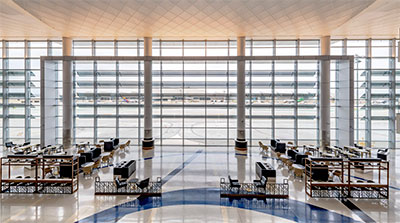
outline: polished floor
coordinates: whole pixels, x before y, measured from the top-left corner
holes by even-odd
[[[80,184],[79,191],[72,195],[41,195],[1,194],[1,222],[400,222],[400,198],[400,181],[396,178],[400,176],[395,160],[396,154],[392,151],[392,157],[390,177],[390,200],[363,200],[351,199],[347,201],[342,201],[335,199],[313,199],[306,196],[304,192],[304,181],[300,178],[295,178],[289,170],[277,161],[273,154],[260,152],[259,148],[250,148],[246,156],[235,154],[234,148],[220,147],[156,147],[154,151],[143,151],[137,147],[130,147],[126,152],[118,151],[114,162],[133,159],[138,160],[135,177],[141,178],[150,177],[154,180],[161,176],[163,184],[163,193],[161,198],[142,198],[135,196],[104,196],[94,195],[94,181],[97,176],[102,180],[112,180],[112,167],[104,167],[95,171],[91,176],[80,176]],[[231,200],[219,197],[219,184],[220,178],[230,175],[244,182],[250,182],[256,178],[254,168],[257,161],[270,162],[277,170],[277,183],[289,178],[290,190],[290,199],[271,199],[264,201],[243,199],[239,200]],[[3,149],[3,155],[7,154]]]

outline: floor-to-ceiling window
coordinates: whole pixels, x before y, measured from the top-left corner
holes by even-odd
[[[353,40],[347,39],[345,40],[331,40],[331,50],[333,55],[351,55],[355,56],[354,63],[354,85],[355,89],[354,98],[354,116],[355,142],[365,146],[384,148],[395,148],[395,103],[397,103],[395,92],[396,80],[395,69],[399,67],[396,66],[395,46],[397,41],[393,39],[377,39]]]
[[[236,61],[196,61],[186,60],[166,61],[153,61],[153,82],[154,136],[158,144],[173,145],[177,144],[194,145],[232,145],[236,132]],[[318,92],[319,66],[317,61],[247,61],[246,66],[246,134],[252,145],[256,144],[258,140],[268,140],[274,138],[302,143],[318,144]],[[75,142],[86,141],[94,142],[105,138],[117,136],[123,139],[132,139],[134,144],[139,144],[143,130],[143,61],[75,61],[74,66],[74,126]],[[395,134],[394,121],[394,113],[400,109],[393,86],[397,86],[396,75],[400,75],[399,64],[393,54],[398,52],[393,50],[398,41],[371,39],[358,40],[342,39],[332,39],[331,44],[331,55],[354,55],[355,105],[355,141],[360,144],[375,147],[393,147]],[[0,67],[2,88],[1,93],[0,123],[1,143],[12,141],[19,143],[26,141],[38,143],[40,136],[40,56],[62,54],[62,41],[2,41],[0,43],[1,60]],[[236,56],[236,40],[216,41],[180,41],[153,40],[153,56]],[[246,40],[246,55],[260,56],[307,55],[319,55],[319,40]],[[75,40],[73,44],[73,56],[143,56],[143,40],[123,41],[83,41]],[[337,109],[336,102],[337,86],[336,77],[337,69],[334,61],[331,65],[331,143],[336,144],[336,131]],[[57,87],[58,99],[57,139],[60,144],[62,140],[62,63],[58,67]]]
[[[248,136],[252,145],[257,145],[259,140],[266,141],[274,138],[278,138],[285,141],[291,141],[297,144],[318,144],[318,94],[319,65],[318,61],[294,61],[296,60],[280,61],[248,61],[246,68],[247,79],[246,98],[247,120],[248,128],[252,130]],[[319,40],[286,40],[282,41],[270,40],[247,40],[246,54],[250,56],[294,56],[319,55]]]
[[[2,98],[2,102],[1,115],[2,113],[1,127],[2,143],[9,141],[16,143],[21,143],[29,141],[33,143],[39,143],[40,139],[40,56],[45,56],[50,55],[57,56],[61,55],[62,48],[61,41],[32,41],[23,40],[19,41],[2,41],[1,46],[2,64],[1,62]]]
[[[74,61],[74,143],[87,142],[93,143],[113,137],[117,137],[123,140],[131,140],[133,144],[139,144],[140,136],[143,130],[143,123],[141,123],[143,111],[143,61]],[[143,41],[74,41],[73,48],[73,52],[74,56],[133,56],[143,55]]]
[[[164,61],[153,61],[153,79],[154,83],[153,96],[154,105],[153,122],[156,139],[156,144],[169,145],[225,145],[232,144],[235,135],[236,123],[236,61],[196,61],[190,60],[176,61],[166,60]],[[236,55],[236,43],[232,41],[158,41],[153,41],[153,56],[221,56]]]

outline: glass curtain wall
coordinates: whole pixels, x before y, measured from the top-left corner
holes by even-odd
[[[215,145],[231,145],[236,133],[236,61],[153,61],[154,96],[154,137],[160,139],[156,144]],[[318,62],[284,61],[248,61],[246,65],[246,99],[247,135],[253,146],[259,141],[274,138],[301,143],[318,144]],[[120,62],[116,61],[76,61],[74,65],[75,131],[75,142],[86,141],[94,142],[100,139],[117,136],[123,139],[132,139],[138,145],[143,128],[143,61]],[[396,97],[395,86],[400,85],[396,78],[400,74],[398,62],[393,50],[397,42],[393,40],[363,39],[359,40],[335,39],[331,41],[331,54],[336,55],[355,55],[355,139],[359,144],[375,147],[392,147],[395,139],[394,114],[400,111],[400,104]],[[51,55],[58,56],[62,54],[62,41],[4,41],[0,42],[0,80],[2,85],[1,92],[0,123],[1,143],[8,141],[22,143],[26,141],[39,143],[40,97],[40,56]],[[236,41],[173,41],[153,40],[153,56],[217,56],[236,55]],[[319,55],[319,40],[246,40],[246,55]],[[74,56],[138,56],[143,55],[143,40],[132,41],[73,41],[73,52]],[[331,64],[331,134],[332,144],[336,143],[336,126],[337,112],[336,101],[337,87],[336,76],[337,70],[336,63]],[[61,62],[58,67],[58,97],[59,114],[57,126],[57,139],[61,144],[62,130],[62,67]]]
[[[143,67],[143,61],[75,61],[73,65],[74,71],[74,143],[87,142],[96,143],[100,140],[105,140],[116,136],[122,140],[131,140],[133,144],[139,144],[139,140],[143,131]],[[74,41],[73,48],[73,52],[74,56],[137,56],[143,55],[143,41]]]
[[[153,112],[154,118],[153,124],[155,137],[159,136],[155,144],[170,145],[232,145],[235,134],[236,124],[236,61],[171,61],[153,61],[153,80],[154,84],[153,95],[153,100],[155,104]],[[221,56],[236,55],[236,42],[232,41],[164,41],[158,40],[153,42],[153,56]]]
[[[291,141],[297,144],[318,144],[318,92],[319,66],[318,61],[248,61],[246,68],[247,79],[246,100],[247,127],[250,144],[256,146],[259,141],[266,141],[274,138],[278,138],[284,141]],[[246,54],[252,56],[274,56],[319,55],[319,40],[287,40],[283,41],[249,40],[246,45]]]
[[[2,96],[0,100],[2,105],[1,110],[1,144],[10,141],[18,144],[26,142],[39,143],[40,139],[40,56],[48,56],[46,55],[59,56],[62,54],[62,45],[61,41],[51,41],[47,40],[39,41],[20,41],[0,41],[2,59],[0,67],[2,86],[1,92]]]
[[[389,40],[366,39],[368,40],[332,40],[331,45],[332,54],[337,55],[351,55],[355,56],[354,64],[355,94],[354,93],[355,101],[355,118],[354,122],[355,130],[355,142],[365,146],[384,148],[395,148],[395,104],[397,103],[395,94],[396,78],[395,72],[397,67],[396,57],[394,52],[397,41],[393,39]]]

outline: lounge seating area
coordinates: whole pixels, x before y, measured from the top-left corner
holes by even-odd
[[[352,146],[345,146],[341,147],[335,146],[328,146],[322,149],[314,145],[294,145],[293,142],[289,142],[285,143],[278,139],[272,139],[270,146],[272,152],[279,161],[287,167],[289,171],[293,172],[294,177],[302,178],[304,176],[305,168],[305,159],[308,158],[333,158],[331,159],[339,158],[344,160],[355,159],[371,158],[373,149],[355,144]],[[389,149],[377,149],[377,158],[381,160],[387,160]],[[298,148],[303,148],[302,153]],[[357,166],[357,168],[364,168],[361,166]],[[326,173],[323,178],[326,179]]]
[[[162,190],[162,186],[161,177],[158,177],[155,183],[148,178],[141,180],[135,178],[128,180],[121,180],[120,177],[116,177],[113,181],[101,181],[99,177],[96,177],[95,182],[95,195],[130,195],[153,196],[161,196]]]
[[[350,198],[373,199],[389,199],[389,163],[383,160],[374,158],[352,158],[348,159],[336,158],[306,158],[306,172],[305,176],[306,186],[306,192],[310,197],[327,198]],[[362,170],[366,170],[369,172],[368,176],[362,175],[356,170],[360,170],[360,166],[362,166]]]
[[[1,160],[0,170],[2,173],[0,180],[1,188],[1,193],[30,193],[53,194],[71,194],[77,191],[79,187],[78,166],[78,157],[70,155],[45,155],[41,156],[35,155],[9,155],[6,157],[2,157]],[[28,168],[24,175],[18,175],[21,173],[14,173],[16,167]]]
[[[130,144],[130,140],[124,143],[120,147],[118,138],[111,138],[109,141],[105,141],[92,147],[89,142],[82,142],[74,145],[74,149],[71,149],[72,155],[66,155],[67,153],[61,145],[49,145],[42,147],[38,144],[32,145],[28,142],[18,145],[11,142],[6,142],[6,147],[8,155],[1,158],[1,170],[4,176],[1,177],[1,187],[3,193],[75,193],[78,189],[78,174],[82,172],[84,176],[91,175],[95,169],[101,168],[102,164],[110,165],[116,150],[123,148],[125,153]],[[134,160],[129,162],[125,162],[127,166],[123,167],[121,179],[128,178],[136,169],[136,163]],[[110,152],[104,151],[104,146],[108,143],[112,143],[112,149]],[[24,173],[29,174],[24,177]]]
[[[288,169],[289,173],[292,172],[295,178],[303,178],[306,184],[306,192],[310,197],[323,198],[353,198],[366,199],[370,198],[377,199],[389,199],[389,162],[387,161],[388,149],[377,149],[377,158],[371,158],[372,154],[372,149],[357,145],[340,147],[334,146],[329,146],[323,149],[312,145],[302,145],[303,151],[299,151],[300,146],[295,146],[292,142],[288,142],[286,148],[278,148],[280,144],[286,144],[278,140],[271,140],[272,154]],[[261,162],[257,162],[255,171],[259,177],[263,177],[262,172],[265,171]],[[257,181],[258,186],[261,182]]]
[[[49,145],[42,147],[38,144],[31,144],[30,142],[26,142],[22,144],[15,144],[12,142],[6,142],[5,144],[5,148],[10,152],[13,154],[18,155],[62,155],[66,154],[64,150],[62,145]]]
[[[236,179],[232,179],[229,174],[226,182],[224,177],[220,179],[220,197],[237,198],[256,198],[260,199],[273,198],[289,198],[289,187],[288,182],[285,178],[282,183],[270,183],[265,176],[261,176],[260,180],[255,180],[251,183],[241,183]]]
[[[84,175],[92,175],[93,170],[97,169],[101,167],[105,167],[110,166],[113,162],[115,153],[123,150],[124,153],[127,152],[127,148],[129,148],[130,144],[130,140],[120,145],[118,138],[110,138],[110,140],[101,140],[96,144],[92,147],[88,142],[83,142],[75,145],[79,158],[79,163],[80,171],[84,173]]]

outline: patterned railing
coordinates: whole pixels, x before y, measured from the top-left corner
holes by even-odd
[[[154,182],[150,181],[148,186],[147,187],[142,189],[138,187],[136,182],[128,182],[126,186],[119,188],[118,189],[114,181],[100,181],[100,177],[96,177],[95,182],[95,194],[101,194],[105,195],[110,194],[137,194],[135,195],[145,194],[149,196],[160,196],[162,192],[162,186],[161,179],[162,178],[158,177],[156,182]]]
[[[71,188],[71,183],[38,183],[38,184],[37,188],[34,183],[2,183],[1,188],[2,193],[18,193],[29,194],[33,193],[48,194],[72,194],[73,192],[73,188]],[[74,183],[74,190],[76,190],[76,186],[75,184],[77,183]]]
[[[358,187],[352,186],[350,192],[349,191],[347,186],[337,187],[331,186],[333,187],[327,187],[313,186],[312,195],[312,197],[317,198],[350,198],[373,199],[387,199],[388,197],[388,192],[387,188],[383,187]],[[309,185],[306,186],[309,188]]]
[[[221,196],[235,196],[240,197],[241,195],[244,197],[254,196],[255,197],[260,196],[258,197],[283,198],[287,198],[289,195],[289,185],[287,179],[284,180],[283,183],[267,183],[265,188],[256,187],[256,185],[252,183],[240,183],[240,188],[232,188],[229,182],[225,182],[225,178],[221,178],[220,183],[220,192]]]

